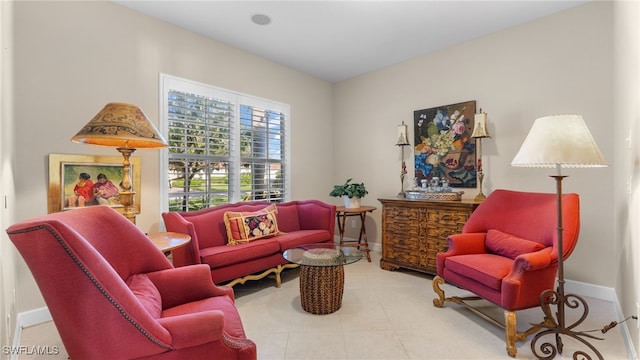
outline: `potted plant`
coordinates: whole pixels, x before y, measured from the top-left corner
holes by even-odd
[[[352,183],[352,178],[348,178],[343,185],[334,185],[333,189],[329,195],[333,197],[342,197],[344,201],[345,208],[360,208],[360,199],[369,194],[365,187],[364,183]]]

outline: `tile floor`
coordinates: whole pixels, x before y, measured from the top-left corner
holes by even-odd
[[[275,288],[273,279],[265,279],[235,286],[236,303],[243,320],[247,336],[256,342],[259,359],[303,360],[324,359],[511,359],[505,352],[504,331],[459,306],[447,303],[443,309],[432,306],[434,295],[431,285],[431,276],[414,272],[401,270],[392,272],[379,269],[379,253],[372,252],[372,262],[362,261],[345,267],[345,289],[342,308],[331,315],[313,315],[305,312],[300,306],[298,268],[284,272],[282,288]],[[607,360],[629,359],[619,326],[602,335],[600,330],[591,334],[605,338],[591,341]],[[599,329],[615,319],[614,305],[610,302],[587,297],[590,310],[589,318],[577,328],[583,330]],[[23,330],[22,345],[61,345],[60,340],[51,322]],[[518,313],[519,328],[525,329],[529,322],[539,322],[543,313],[537,308]],[[530,348],[530,340],[519,344],[516,359],[536,359]],[[564,355],[556,358],[570,359],[574,350],[582,349],[566,338]],[[464,294],[460,289],[444,286],[446,296]],[[487,304],[486,308],[498,319],[502,319],[502,311]],[[65,359],[64,348],[57,357],[43,356],[38,359]],[[37,359],[38,357],[21,356],[20,359]]]

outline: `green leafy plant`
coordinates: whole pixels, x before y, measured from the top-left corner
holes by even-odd
[[[364,183],[352,183],[352,178],[348,178],[344,184],[340,185],[334,185],[333,189],[329,195],[333,197],[339,197],[346,196],[350,198],[356,197],[363,198],[368,192],[365,187]]]

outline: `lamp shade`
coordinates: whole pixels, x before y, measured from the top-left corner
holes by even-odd
[[[471,137],[474,138],[490,138],[487,129],[487,114],[482,112],[475,114],[474,120],[474,128]]]
[[[114,147],[129,148],[160,148],[168,146],[166,140],[162,137],[154,126],[139,107],[130,103],[109,103],[71,139],[74,142]]]
[[[556,115],[538,118],[534,123],[519,151],[511,163],[512,166],[529,167],[565,167],[569,168],[580,167],[604,167],[608,166],[584,121],[581,115]]]
[[[403,120],[402,125],[401,124],[398,128],[398,138],[396,144],[398,146],[405,146],[410,145],[408,141],[408,129]]]

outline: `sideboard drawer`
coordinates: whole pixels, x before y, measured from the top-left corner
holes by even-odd
[[[383,204],[382,225],[382,257],[380,265],[383,269],[392,270],[400,268],[405,268],[433,274],[436,274],[436,254],[447,249],[446,237],[452,234],[460,233],[467,219],[480,202],[472,201],[438,201],[395,199],[377,199]]]

